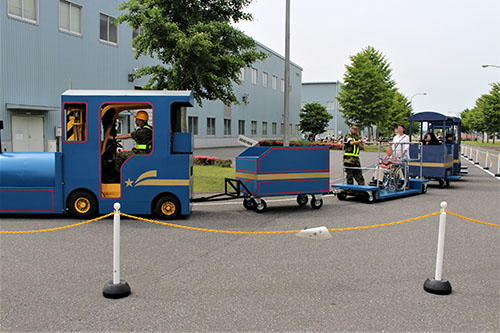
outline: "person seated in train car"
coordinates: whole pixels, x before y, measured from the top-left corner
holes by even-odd
[[[448,144],[453,144],[454,142],[454,138],[453,134],[450,133],[446,135],[445,139],[445,143]]]
[[[427,132],[425,135],[422,143],[425,145],[438,145],[442,143],[438,140],[433,132]]]
[[[437,135],[436,136],[439,142],[442,143],[443,141],[443,133],[441,132],[437,132]]]

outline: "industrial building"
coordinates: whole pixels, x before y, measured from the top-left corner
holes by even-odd
[[[93,1],[87,0],[68,1],[64,0],[45,1],[37,0],[7,0],[0,7],[0,118],[4,123],[2,134],[2,151],[57,151],[59,146],[61,119],[61,93],[68,89],[139,89],[146,84],[147,78],[136,78],[134,74],[136,69],[146,65],[158,64],[157,60],[147,57],[134,58],[135,52],[132,46],[132,40],[136,33],[127,24],[115,25],[114,21],[120,14],[118,7],[122,0]],[[258,48],[268,54],[269,58],[241,71],[242,85],[234,85],[234,91],[240,103],[226,106],[221,101],[204,101],[203,105],[188,109],[188,129],[195,134],[195,147],[217,147],[237,145],[237,138],[240,134],[257,139],[283,137],[284,79],[284,57],[258,43]],[[291,139],[299,136],[298,126],[301,103],[302,67],[291,63],[290,128]],[[120,133],[128,132],[133,122],[131,113],[119,119]]]
[[[312,82],[302,83],[302,98],[301,107],[309,103],[318,103],[324,106],[333,117],[330,121],[325,135],[329,137],[337,137],[341,134],[345,135],[349,131],[342,115],[342,110],[340,109],[337,97],[343,85],[340,81],[335,82]]]

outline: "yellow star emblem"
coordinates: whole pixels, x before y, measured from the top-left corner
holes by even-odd
[[[126,185],[126,187],[132,187],[133,182],[129,177],[127,181],[125,181]]]

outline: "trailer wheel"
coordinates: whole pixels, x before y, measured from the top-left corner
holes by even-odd
[[[302,207],[303,206],[305,206],[308,202],[308,196],[305,194],[299,194],[297,197],[297,201],[298,205]]]
[[[323,204],[323,200],[321,199],[317,199],[317,200],[313,198],[311,201],[311,205],[313,209],[319,209],[321,208]]]
[[[258,203],[256,202],[254,209],[254,211],[258,213],[262,213],[266,210],[267,206],[266,202],[262,199],[261,198],[260,203]]]
[[[443,180],[441,179],[438,180],[439,184],[439,188],[444,188],[445,184]]]
[[[91,192],[80,190],[71,194],[68,198],[67,203],[67,207],[69,214],[75,218],[81,219],[85,219],[90,218],[96,215],[98,211],[98,204],[97,200]]]
[[[427,184],[423,183],[425,184],[422,184],[422,192],[424,195],[427,191]]]
[[[445,181],[445,187],[449,188],[450,186],[450,181],[451,180],[447,179]]]
[[[347,199],[347,195],[346,192],[342,191],[342,192],[337,193],[337,198],[342,201],[343,201]]]
[[[156,205],[155,214],[160,218],[165,220],[169,220],[176,219],[180,216],[181,212],[181,208],[179,200],[175,196],[169,195],[164,195],[158,199]]]
[[[255,200],[251,198],[245,198],[243,201],[243,206],[248,210],[253,210],[256,204]]]
[[[369,191],[365,193],[366,197],[366,202],[368,203],[372,203],[376,201],[377,196],[377,192],[375,191]]]

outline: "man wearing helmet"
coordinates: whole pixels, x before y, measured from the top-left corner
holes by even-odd
[[[115,168],[119,173],[123,163],[130,157],[135,154],[148,154],[151,147],[147,147],[152,143],[152,128],[148,124],[149,117],[147,112],[143,110],[138,111],[135,117],[135,123],[138,128],[134,131],[130,133],[114,136],[116,137],[111,136],[108,138],[116,140],[130,139],[130,138],[134,139],[136,146],[132,151],[123,151],[118,154],[115,160]]]

